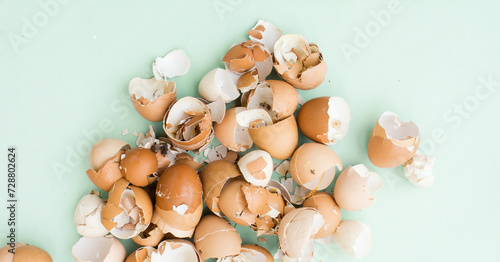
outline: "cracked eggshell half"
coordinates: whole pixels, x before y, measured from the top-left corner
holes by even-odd
[[[230,72],[234,74],[233,78],[238,78],[246,73],[256,70],[258,75],[258,80],[261,81],[265,79],[271,72],[273,67],[272,56],[268,48],[259,42],[250,40],[249,40],[233,45],[226,53],[222,60],[225,64],[226,69]]]
[[[324,218],[318,210],[308,207],[301,207],[303,208],[298,208],[286,214],[281,221],[278,230],[279,244],[279,248],[286,257],[299,259],[311,257],[313,253],[314,247],[312,240],[321,228],[325,222]],[[312,250],[309,248],[312,244]]]
[[[375,202],[375,197],[372,193],[376,192],[382,185],[382,180],[378,174],[370,171],[362,164],[359,164],[354,166],[346,168],[339,176],[334,187],[334,197],[340,207],[346,210],[353,211],[361,210],[373,205]]]
[[[94,238],[102,237],[108,234],[110,232],[101,224],[101,213],[106,203],[99,196],[99,191],[92,191],[91,193],[82,197],[78,203],[75,211],[74,218],[74,222],[77,228],[77,232],[81,235],[85,237]]]
[[[153,223],[153,217],[151,221],[151,222],[145,230],[141,232],[136,236],[132,238],[133,242],[139,245],[144,246],[156,246],[159,244],[166,234],[162,232],[162,231],[158,226],[157,224]]]
[[[14,246],[15,250],[15,254],[10,251],[13,247],[9,245],[3,246],[5,247],[0,248],[0,261],[5,262],[22,262],[26,261],[47,262],[51,262],[53,261],[51,257],[47,252],[40,248],[32,245],[20,243],[15,243]]]
[[[343,220],[337,228],[333,236],[336,243],[340,248],[348,254],[356,258],[360,258],[366,256],[369,252],[371,248],[371,235],[369,226],[363,223],[358,221],[348,220]]]
[[[327,65],[323,58],[318,46],[312,43],[310,45],[303,36],[296,34],[286,34],[279,38],[274,47],[274,66],[279,75],[286,81],[299,89],[307,90],[312,89],[320,85],[323,81],[327,71]]]
[[[163,125],[164,130],[167,136],[172,142],[177,147],[184,150],[196,150],[207,146],[213,138],[212,117],[209,109],[203,102],[196,98],[192,97],[183,97],[172,104],[165,117]]]
[[[157,176],[156,172],[158,165],[158,160],[156,155],[150,149],[138,147],[126,151],[120,163],[120,169],[123,176],[133,185],[143,187],[148,185],[152,183],[156,180]]]
[[[108,192],[116,181],[123,177],[120,168],[121,157],[126,151],[130,149],[130,145],[126,144],[117,152],[116,151],[114,157],[106,161],[105,163],[97,172],[93,169],[87,169],[86,173],[90,180],[99,188],[104,191]]]
[[[252,147],[253,142],[248,131],[248,127],[243,127],[239,125],[236,119],[236,115],[246,110],[244,107],[236,107],[227,110],[224,118],[221,122],[214,125],[215,136],[219,142],[229,149],[238,152],[243,152]]]
[[[221,160],[217,160],[209,163],[200,171],[200,177],[203,187],[203,198],[207,206],[212,212],[218,216],[222,216],[219,206],[220,195],[223,188],[228,180],[241,175],[241,172],[236,164]]]
[[[307,101],[300,109],[297,116],[297,120],[299,128],[304,135],[315,142],[322,143],[328,145],[332,145],[344,137],[348,129],[351,117],[350,114],[350,109],[346,101],[339,97],[319,97]]]
[[[165,80],[172,77],[185,75],[188,71],[190,67],[190,59],[184,51],[180,49],[178,49],[170,52],[162,58],[158,57],[156,58],[152,68],[156,79],[161,80]]]
[[[178,239],[170,239],[163,241],[159,244],[157,249],[149,246],[140,248],[135,251],[129,256],[125,262],[158,262],[167,261],[190,262],[199,262],[200,260],[199,255],[196,250],[194,245],[190,242],[186,240]]]
[[[257,214],[253,213],[249,208],[249,203],[247,203],[246,195],[243,190],[243,187],[248,188],[252,188],[251,184],[243,179],[239,179],[231,180],[222,190],[219,199],[219,206],[222,213],[229,219],[233,222],[240,225],[245,226],[250,226],[251,224],[255,224]],[[267,200],[261,201],[263,199],[256,198],[255,204],[262,208],[262,206],[266,204]],[[263,197],[261,194],[259,197]]]
[[[331,149],[325,145],[317,143],[305,143],[296,150],[293,155],[290,162],[290,172],[294,181],[301,186],[311,190],[322,190],[327,188],[335,178],[336,171],[335,168],[342,171],[342,163],[338,155]]]
[[[206,74],[202,79],[199,84],[199,88],[198,89],[201,97],[211,102],[215,101],[219,96],[223,99],[225,103],[229,103],[239,97],[240,93],[237,89],[235,84],[226,70],[221,68],[215,68]]]
[[[273,162],[272,158],[270,154],[263,150],[255,150],[244,155],[238,162],[238,166],[246,181],[254,185],[259,186],[266,186],[269,182],[271,178],[273,170]]]
[[[146,229],[151,220],[153,206],[150,198],[145,190],[139,187],[133,186],[124,177],[114,183],[109,193],[108,200],[101,214],[101,221],[104,226],[112,235],[121,239],[128,239],[138,235],[141,232]]]
[[[194,235],[194,243],[202,261],[204,261],[209,258],[220,258],[232,255],[236,255],[240,253],[241,247],[241,238],[236,230],[226,219],[212,215],[205,215],[197,226]]]
[[[274,45],[282,35],[282,31],[277,27],[270,22],[269,21],[259,20],[253,28],[247,32],[251,40],[259,42],[265,45],[269,50],[272,54],[274,51]]]
[[[318,231],[314,238],[317,239],[322,239],[330,236],[333,234],[340,223],[342,217],[340,208],[335,201],[332,195],[328,193],[324,192],[315,192],[312,196],[306,199],[302,207],[310,207],[318,210],[323,217],[325,221],[324,225]]]
[[[121,242],[116,238],[110,235],[106,235],[108,236],[97,238],[88,238],[84,237],[80,238],[76,244],[72,248],[72,254],[76,262],[121,262],[125,260],[126,256],[126,252],[125,248]]]
[[[420,139],[418,127],[412,122],[404,122],[399,119],[399,116],[392,112],[387,111],[378,119],[372,131],[368,144],[368,155],[371,162],[376,166],[382,168],[390,168],[402,165],[413,157],[417,151]]]
[[[175,82],[167,81],[166,80],[153,78],[149,79],[143,79],[135,76],[129,83],[129,95],[132,103],[135,109],[141,116],[147,120],[154,122],[162,121],[169,106],[176,100],[177,92]]]
[[[156,192],[156,201],[155,210],[160,216],[164,223],[168,225],[168,228],[175,228],[170,232],[177,237],[191,237],[192,234],[202,215],[203,207],[203,190],[201,181],[195,170],[186,164],[176,163],[166,169],[159,179]]]
[[[94,143],[91,148],[89,154],[89,162],[91,169],[95,170],[99,170],[104,166],[106,162],[115,157],[116,153],[120,151],[123,146],[128,145],[128,143],[120,139],[114,138],[103,138]]]
[[[259,83],[255,89],[250,92],[247,104],[247,109],[262,109],[267,111],[271,117],[274,123],[275,123],[288,117],[294,113],[298,103],[298,94],[295,88],[286,82],[278,80],[267,80]]]
[[[410,160],[405,163],[403,167],[405,176],[411,183],[417,186],[422,187],[430,187],[434,182],[434,178],[432,170],[434,163],[434,157],[423,154],[417,152]]]
[[[216,262],[246,262],[244,261],[253,262],[274,262],[274,258],[268,250],[258,245],[248,244],[242,246],[241,249],[240,254],[233,256],[228,256],[223,258],[219,258]]]

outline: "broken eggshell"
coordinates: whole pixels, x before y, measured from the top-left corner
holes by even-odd
[[[265,45],[269,50],[272,54],[274,51],[274,45],[282,35],[282,31],[278,27],[274,26],[270,21],[259,20],[253,28],[247,32],[251,40],[259,42]]]
[[[91,193],[82,197],[79,201],[76,208],[74,216],[74,222],[77,228],[77,232],[81,235],[85,237],[94,238],[102,237],[108,234],[110,232],[101,224],[101,213],[106,203],[99,196],[99,191],[92,191]]]
[[[247,105],[247,109],[263,109],[267,111],[271,117],[274,123],[275,123],[288,117],[294,113],[298,103],[298,94],[295,88],[286,82],[278,80],[267,80],[259,83],[254,90],[253,89],[249,95]]]
[[[169,106],[176,100],[177,92],[175,82],[167,81],[168,80],[154,78],[146,79],[135,77],[129,83],[129,95],[132,103],[135,109],[141,116],[147,120],[154,122],[162,121],[165,114]]]
[[[241,249],[240,254],[217,259],[217,262],[246,262],[244,261],[253,262],[274,262],[274,258],[268,250],[262,247],[257,245],[248,244],[246,245],[242,245]]]
[[[348,129],[351,117],[350,114],[350,109],[346,101],[339,97],[319,97],[307,101],[300,109],[297,116],[297,121],[299,128],[304,135],[315,142],[322,143],[328,145],[332,145],[344,137]]]
[[[375,203],[375,197],[372,193],[376,192],[382,185],[382,180],[378,174],[370,171],[362,164],[359,164],[354,166],[350,166],[343,171],[339,176],[334,187],[334,197],[339,206],[345,210],[354,211],[365,209]]]
[[[194,245],[190,242],[186,240],[180,239],[169,239],[163,241],[158,245],[157,249],[149,246],[145,247],[141,247],[135,251],[129,256],[125,262],[161,262],[165,261],[188,262],[200,262],[200,258],[198,254]]]
[[[158,56],[153,64],[153,72],[157,80],[165,80],[172,77],[184,75],[188,72],[190,65],[190,59],[184,51],[180,49],[178,49],[170,52],[162,58]]]
[[[163,126],[167,136],[172,142],[177,147],[184,150],[204,150],[204,148],[208,146],[213,138],[212,117],[210,111],[204,103],[198,99],[193,97],[183,97],[172,104],[172,105],[165,116]]]
[[[89,154],[89,163],[92,170],[98,170],[102,168],[106,162],[115,157],[116,153],[120,151],[122,147],[128,144],[128,143],[120,139],[114,138],[103,138],[94,143],[91,148]]]
[[[154,223],[153,222],[153,217],[150,223],[146,229],[141,232],[136,236],[132,238],[133,242],[139,245],[144,246],[157,246],[164,237],[166,234],[162,232],[162,230]]]
[[[217,160],[209,163],[202,169],[200,173],[200,177],[203,187],[203,198],[207,206],[212,212],[218,216],[222,215],[219,208],[219,199],[222,188],[225,186],[226,182],[230,179],[241,175],[240,170],[236,164],[221,160]]]
[[[107,202],[101,213],[101,221],[105,228],[114,236],[121,239],[127,239],[132,238],[147,228],[152,216],[152,203],[150,198],[146,191],[140,187],[132,186],[124,177],[114,183],[109,193],[109,197]]]
[[[218,97],[215,101],[207,104],[207,108],[208,107],[210,111],[214,122],[219,123],[221,123],[225,117],[226,107],[224,100],[223,101],[222,97]]]
[[[369,226],[363,223],[358,221],[348,220],[343,220],[337,228],[333,236],[336,243],[340,248],[348,254],[356,258],[360,258],[366,256],[369,252],[371,248],[371,235]]]
[[[323,217],[325,221],[324,225],[320,228],[314,238],[317,239],[322,239],[331,236],[335,231],[338,225],[340,224],[342,216],[340,207],[337,204],[331,194],[324,192],[316,192],[304,201],[303,207],[310,207],[318,210]]]
[[[138,147],[126,151],[120,162],[120,169],[123,176],[133,185],[143,187],[154,182],[156,180],[157,176],[156,172],[158,167],[158,160],[156,155],[150,149]]]
[[[303,36],[296,34],[287,34],[282,36],[281,36],[274,46],[274,66],[279,75],[287,82],[291,84],[296,88],[305,90],[312,89],[320,85],[323,81],[327,71],[327,66],[318,47],[314,43],[309,44]]]
[[[248,131],[248,127],[243,127],[238,124],[236,119],[236,115],[246,110],[244,107],[236,107],[227,110],[224,118],[222,122],[214,125],[215,136],[219,142],[225,146],[229,149],[238,152],[243,152],[252,147],[253,142]]]
[[[47,252],[40,248],[32,245],[20,243],[15,243],[13,246],[9,244],[0,248],[0,261],[5,262],[22,262],[26,261],[47,262],[51,262],[53,261],[51,257]],[[14,252],[11,251],[14,249]]]
[[[105,162],[105,163],[97,172],[93,169],[87,169],[86,173],[90,180],[99,188],[104,191],[108,192],[116,181],[123,177],[120,168],[120,163],[122,155],[128,150],[130,149],[130,146],[127,144],[121,148],[118,152],[116,152],[114,157]]]
[[[237,89],[236,85],[230,77],[228,73],[225,69],[215,68],[206,74],[202,79],[199,84],[199,90],[200,96],[210,102],[216,101],[217,97],[221,97],[225,103],[229,103],[239,97],[240,93]]]
[[[194,243],[202,261],[204,261],[209,258],[220,258],[232,255],[236,255],[240,253],[241,247],[241,238],[236,230],[226,219],[209,214],[203,217],[197,226],[194,235]]]
[[[272,56],[268,48],[259,42],[250,40],[249,40],[233,45],[226,53],[222,60],[225,64],[226,69],[232,74],[231,78],[236,80],[246,73],[256,70],[258,75],[257,81],[264,80],[271,72],[273,67]]]
[[[382,168],[392,168],[403,164],[412,158],[417,151],[420,139],[418,127],[412,122],[404,122],[399,119],[399,116],[392,112],[387,111],[380,117],[373,128],[368,144],[368,155],[371,162],[376,166]]]
[[[261,186],[266,186],[269,182],[271,178],[273,169],[273,162],[272,158],[270,154],[263,150],[255,150],[248,153],[241,157],[241,158],[238,162],[238,166],[246,181],[254,185]]]
[[[72,248],[72,254],[76,262],[123,262],[126,257],[126,252],[125,248],[121,242],[116,238],[110,235],[98,238],[90,238],[84,237],[80,238],[76,244]]]
[[[167,226],[163,226],[163,233],[169,232],[173,234],[177,237],[191,237],[202,215],[203,207],[203,188],[199,177],[196,172],[192,168],[185,164],[177,163],[166,169],[159,179],[156,192],[156,201],[155,210]]]
[[[417,186],[422,187],[430,187],[434,182],[434,178],[432,170],[434,163],[434,157],[423,154],[417,152],[410,160],[405,163],[403,167],[405,176],[411,183]]]
[[[298,184],[310,190],[322,190],[327,188],[331,183],[335,177],[336,172],[335,168],[342,171],[342,162],[336,153],[326,145],[315,143],[305,143],[296,150],[293,155],[290,162],[290,172],[294,181]]]

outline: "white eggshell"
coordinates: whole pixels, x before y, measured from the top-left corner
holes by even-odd
[[[348,220],[341,221],[341,222],[333,236],[335,241],[340,248],[353,257],[358,258],[366,256],[370,250],[371,246],[371,235],[369,226],[363,223],[358,221]]]
[[[245,155],[238,161],[238,165],[246,181],[254,185],[261,186],[266,186],[269,182],[271,178],[273,170],[273,162],[272,158],[270,154],[263,150],[255,150]]]
[[[434,157],[423,154],[417,152],[410,161],[404,164],[404,173],[406,178],[413,184],[420,187],[430,187],[434,182],[434,178],[432,168],[434,164]]]
[[[171,78],[176,76],[180,76],[186,74],[190,67],[190,59],[184,51],[180,49],[172,51],[166,55],[162,58],[158,57],[153,64],[153,72],[156,78],[160,80],[161,79]]]
[[[72,248],[72,254],[76,262],[123,262],[126,257],[126,252],[125,248],[121,242],[117,239],[111,235],[107,235],[107,236],[99,238],[90,238],[82,237]]]
[[[103,200],[99,197],[99,193],[95,191],[91,191],[93,192],[81,198],[77,205],[76,210],[74,216],[74,222],[77,227],[77,232],[81,235],[85,237],[92,238],[97,238],[105,236],[109,231],[102,225],[101,220],[101,212],[105,204]]]
[[[202,97],[207,100],[211,102],[215,101],[220,95],[225,103],[229,103],[239,97],[240,94],[234,82],[230,77],[229,73],[225,70],[220,68],[215,68],[206,74],[202,79],[199,84],[199,92]]]

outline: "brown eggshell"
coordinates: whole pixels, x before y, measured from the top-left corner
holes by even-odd
[[[130,145],[126,145],[116,153],[114,157],[106,162],[101,169],[96,172],[92,169],[87,169],[86,173],[90,180],[99,188],[107,192],[110,190],[112,185],[118,180],[123,177],[121,171],[119,167],[120,165],[121,157],[126,151],[130,149]]]
[[[153,252],[155,249],[153,247],[147,246],[145,247],[141,247],[136,250],[129,255],[125,261],[126,262],[142,262],[146,259],[148,258],[150,252]]]
[[[255,223],[256,214],[252,213],[248,208],[248,204],[246,200],[244,192],[242,190],[242,186],[251,187],[252,185],[243,179],[239,178],[228,182],[226,186],[222,190],[219,199],[219,207],[223,214],[227,217],[232,221],[240,225],[247,226]]]
[[[151,222],[145,230],[140,233],[136,236],[132,238],[133,242],[139,245],[144,246],[157,246],[161,241],[164,237],[165,235],[159,227],[155,224]]]
[[[248,109],[254,109],[261,108],[267,111],[275,122],[286,118],[294,113],[298,103],[298,93],[294,87],[286,82],[278,80],[265,80],[267,81],[260,82],[256,89],[252,90],[249,96],[247,105]],[[266,88],[269,88],[272,94],[272,104],[268,105],[265,100],[269,94],[266,94]],[[259,92],[263,92],[260,96],[256,96]]]
[[[102,168],[106,162],[107,162],[111,159],[113,159],[123,146],[128,144],[124,141],[116,138],[103,138],[93,144],[90,150],[89,155],[89,161],[91,169],[98,170]]]
[[[218,141],[226,147],[231,150],[238,152],[242,152],[247,150],[252,146],[252,142],[249,136],[248,132],[248,128],[243,127],[239,126],[236,120],[236,113],[246,110],[242,107],[236,107],[227,110],[224,118],[222,122],[214,124],[214,129],[215,135]],[[243,143],[236,138],[237,133],[237,129],[239,129],[243,135],[248,137],[247,142]]]
[[[145,148],[138,147],[127,151],[124,157],[120,163],[120,168],[122,175],[134,185],[143,187],[155,181],[157,177],[153,173],[157,172],[158,162],[157,156],[150,150]]]
[[[51,257],[47,252],[42,249],[35,246],[25,244],[21,243],[15,243],[15,255],[8,251],[12,249],[11,245],[7,245],[1,248],[0,249],[0,261],[5,262],[25,262],[29,261],[38,262],[51,262],[53,261]]]
[[[179,248],[183,247],[187,247],[192,249],[196,256],[196,261],[192,260],[188,260],[194,262],[200,262],[201,260],[200,255],[196,249],[195,245],[191,242],[187,240],[183,239],[168,239],[161,242],[158,247],[158,253],[161,254],[168,250],[172,250],[174,252]],[[180,257],[180,254],[176,255]]]
[[[147,120],[154,122],[162,121],[170,105],[176,100],[177,92],[175,85],[175,82],[159,80],[153,78],[145,81],[154,81],[163,82],[165,86],[164,89],[164,94],[158,98],[152,101],[146,98],[142,97],[137,98],[135,94],[131,94],[130,98],[135,109],[141,116]]]
[[[353,211],[361,210],[373,205],[375,202],[375,197],[372,193],[376,192],[382,185],[382,179],[375,173],[368,170],[363,164],[352,166],[350,166],[343,171],[339,176],[336,182],[334,190],[334,197],[340,207],[346,210]]]
[[[282,75],[280,75],[283,79],[298,89],[304,90],[308,90],[313,89],[320,85],[324,81],[328,68],[326,63],[323,59],[319,64],[303,72],[300,78],[294,78],[290,77],[285,73]],[[274,66],[278,70],[279,66]]]
[[[209,258],[219,258],[231,255],[239,254],[241,247],[241,238],[235,228],[231,226],[227,220],[213,215],[205,215],[197,226],[194,235],[194,242],[200,256],[203,261]]]
[[[329,142],[327,136],[322,134],[328,134],[328,124],[329,117],[327,112],[328,110],[328,105],[329,97],[319,97],[310,100],[305,103],[300,109],[297,116],[297,121],[299,128],[304,135],[310,139],[316,142],[325,144]]]
[[[194,228],[198,223],[201,217],[203,208],[203,199],[202,201],[203,192],[202,185],[199,177],[193,169],[187,165],[180,163],[176,163],[166,169],[159,179],[156,194],[156,210],[165,222],[171,227],[182,230],[189,230]]]
[[[413,132],[407,134],[405,139],[391,139],[388,135],[385,129],[381,126],[380,121],[385,117],[396,116],[399,122],[399,117],[395,114],[391,112],[385,112],[374,125],[368,144],[368,155],[371,162],[376,166],[382,168],[390,168],[402,165],[413,157],[418,149],[420,138],[417,126],[412,122],[400,122],[399,125],[407,125],[412,127]]]
[[[243,245],[241,249],[241,252],[246,252],[251,253],[256,252],[261,254],[265,256],[267,260],[265,261],[268,262],[274,262],[274,259],[271,253],[266,249],[258,245],[252,244],[245,244],[247,245]]]
[[[242,175],[236,164],[220,160],[218,160],[208,163],[205,167],[200,173],[200,177],[203,187],[203,198],[208,208],[214,213],[219,216],[221,216],[219,206],[219,197],[222,189],[228,180],[228,179]]]
[[[304,202],[303,207],[311,207],[319,211],[323,217],[325,221],[325,223],[314,237],[316,239],[320,239],[328,237],[333,234],[340,223],[342,217],[340,208],[335,201],[333,197],[329,193],[323,192],[316,192]]]
[[[258,128],[249,128],[250,135],[255,144],[259,149],[267,151],[273,158],[282,160],[290,157],[295,150],[298,144],[298,130],[294,115],[292,115],[287,118],[269,126],[265,126]]]
[[[328,187],[335,177],[335,167],[342,171],[342,162],[336,153],[326,145],[315,143],[305,143],[296,150],[293,155],[290,162],[290,172],[294,181],[298,184],[310,190],[322,190]]]

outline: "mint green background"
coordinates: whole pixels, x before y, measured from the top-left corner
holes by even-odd
[[[133,143],[134,136],[120,136],[123,129],[146,132],[148,123],[134,111],[128,99],[127,84],[135,76],[152,77],[151,64],[156,57],[178,48],[184,49],[191,59],[192,65],[187,75],[175,78],[180,96],[198,95],[197,86],[204,74],[217,66],[222,67],[221,58],[231,45],[246,39],[246,32],[260,19],[270,20],[286,33],[297,33],[318,44],[329,67],[324,84],[311,91],[298,91],[306,100],[319,96],[341,96],[350,104],[352,120],[346,137],[331,148],[339,154],[345,166],[363,163],[383,177],[384,186],[376,193],[377,204],[360,212],[343,212],[343,218],[363,221],[371,226],[373,247],[369,255],[358,261],[500,261],[500,138],[500,85],[484,100],[475,99],[475,91],[481,77],[500,83],[500,1],[401,1],[401,13],[392,15],[390,22],[348,61],[342,52],[341,45],[353,45],[357,31],[376,21],[370,13],[387,9],[388,1],[172,1],[68,1],[58,4],[58,10],[15,47],[8,39],[23,34],[23,26],[46,13],[40,4],[50,1],[0,1],[0,127],[1,206],[6,204],[6,151],[8,146],[16,145],[18,153],[18,241],[36,245],[48,251],[56,261],[72,261],[70,250],[79,237],[73,223],[73,211],[78,200],[95,188],[86,176],[88,146],[98,138],[89,134],[98,129],[104,136],[121,138]],[[380,115],[387,110],[396,112],[405,120],[417,122],[428,152],[436,157],[434,186],[428,189],[414,187],[406,181],[401,168],[381,169],[371,166],[366,153],[366,146],[372,126]],[[317,245],[317,261],[354,261],[335,246]],[[475,106],[463,117],[453,113],[454,105],[465,103]],[[4,244],[7,215],[3,207],[0,217],[0,246]],[[255,233],[239,228],[244,243],[256,243]],[[274,252],[277,239],[271,236],[265,246]],[[443,138],[433,140],[434,148],[429,147],[434,133]],[[67,167],[58,174],[53,167],[58,165]],[[135,247],[127,240],[129,252]]]

